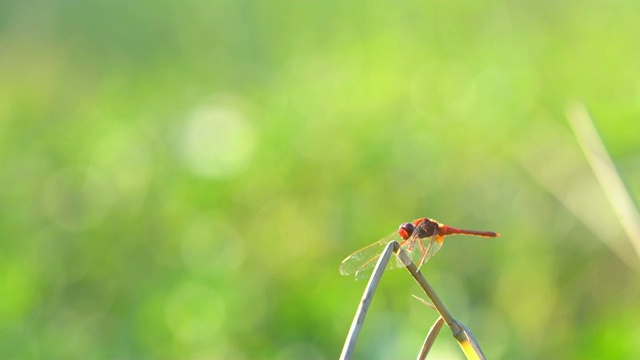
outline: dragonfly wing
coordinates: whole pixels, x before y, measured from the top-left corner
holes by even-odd
[[[365,276],[368,270],[372,269],[375,265],[383,250],[391,241],[401,239],[395,231],[379,241],[353,253],[343,260],[340,266],[340,273],[343,275],[351,275],[355,274],[357,279]],[[396,261],[391,260],[388,265],[394,265]]]
[[[421,238],[417,235],[420,233],[416,231],[403,245],[403,249],[405,250],[409,257],[416,265],[419,268],[426,262],[439,250],[442,245],[443,237],[436,234],[432,236]],[[409,264],[404,264],[398,259],[399,266],[404,266]]]
[[[422,256],[417,262],[414,260],[418,268],[419,268],[431,258],[441,247],[443,243],[443,236],[437,234],[430,237],[420,239],[422,246],[423,251]]]

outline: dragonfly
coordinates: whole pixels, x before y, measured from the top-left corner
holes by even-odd
[[[345,275],[355,275],[357,280],[365,278],[377,262],[384,248],[392,241],[398,241],[401,247],[406,251],[410,258],[419,268],[425,263],[441,248],[445,236],[454,235],[470,235],[484,237],[498,237],[499,233],[488,231],[466,230],[447,226],[429,218],[420,218],[413,221],[401,224],[397,231],[392,233],[378,241],[353,253],[343,260],[340,266],[340,274]],[[390,261],[385,270],[394,269],[407,266],[398,257],[395,261]]]

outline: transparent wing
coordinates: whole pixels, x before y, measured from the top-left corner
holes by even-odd
[[[386,245],[394,240],[399,241],[403,241],[397,232],[393,232],[377,242],[355,252],[343,260],[340,266],[340,273],[343,275],[351,275],[355,274],[357,279],[361,279],[367,276],[368,270],[370,270],[374,267]],[[387,269],[396,268],[403,265],[395,259],[391,259],[387,265]]]
[[[418,230],[403,244],[403,248],[408,254],[411,259],[416,265],[418,269],[432,257],[441,247],[443,243],[443,236],[436,234],[430,237],[418,238]],[[399,266],[403,266],[403,265],[398,258]]]
[[[422,245],[422,249],[425,251],[421,259],[416,262],[418,269],[432,257],[442,246],[444,237],[440,235],[434,235],[434,236],[427,238],[420,239]]]

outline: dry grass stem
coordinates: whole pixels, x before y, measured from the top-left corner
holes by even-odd
[[[428,354],[444,323],[443,317],[439,317],[429,331],[424,343],[418,356],[418,360],[424,360]]]
[[[396,241],[392,241],[386,246],[377,263],[366,287],[355,316],[344,344],[340,359],[350,359],[352,358],[356,343],[367,313],[378,285],[386,267],[393,253],[399,249],[399,245]]]
[[[432,302],[431,304],[415,296],[413,296],[436,310],[441,315],[431,329],[420,352],[419,358],[424,360],[440,330],[442,323],[446,323],[468,359],[479,359],[484,360],[485,358],[477,342],[469,330],[455,319],[448,310],[430,285],[407,254],[396,241],[392,241],[386,246],[375,267],[372,275],[366,287],[343,347],[340,359],[348,360],[352,358],[356,343],[367,313],[378,285],[386,267],[393,253],[397,255],[408,270]]]
[[[621,178],[599,135],[587,110],[583,104],[575,104],[567,109],[567,117],[572,127],[578,141],[591,167],[607,197],[638,257],[640,260],[640,214],[629,192]]]
[[[468,359],[486,359],[479,345],[470,331],[453,317],[435,291],[427,281],[414,263],[409,258],[406,252],[402,248],[398,248],[398,256],[404,264],[408,264],[406,267],[416,281],[428,297],[444,321],[451,330],[454,337],[459,344]]]

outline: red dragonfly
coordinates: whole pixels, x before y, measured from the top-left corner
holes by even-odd
[[[485,237],[496,237],[501,235],[494,232],[458,229],[440,223],[432,219],[426,218],[420,218],[410,223],[403,223],[396,232],[390,234],[377,242],[355,252],[343,260],[340,266],[340,274],[345,275],[355,274],[357,280],[365,278],[369,270],[374,267],[387,244],[395,240],[399,242],[401,246],[408,254],[411,259],[419,268],[433,256],[442,246],[445,236],[458,234],[463,235],[471,235]],[[399,260],[388,262],[386,269],[393,269],[406,266]]]

